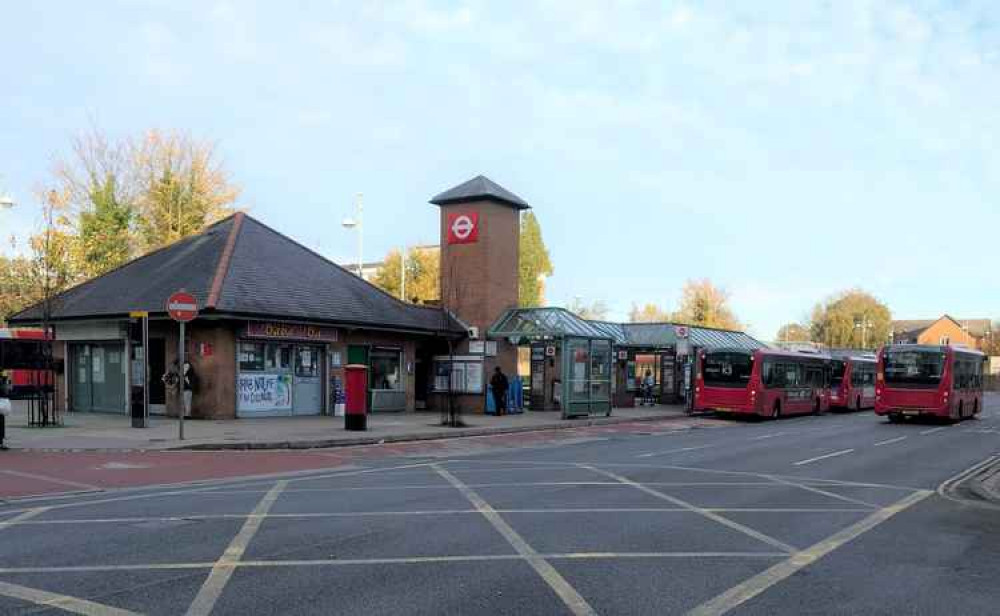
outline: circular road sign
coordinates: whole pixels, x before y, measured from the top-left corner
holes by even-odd
[[[169,316],[176,321],[183,322],[187,322],[192,320],[197,317],[198,311],[197,301],[191,294],[181,291],[173,294],[168,298],[166,306]]]
[[[451,229],[454,236],[460,240],[465,240],[469,238],[475,228],[474,222],[472,220],[469,216],[463,214],[454,219]]]

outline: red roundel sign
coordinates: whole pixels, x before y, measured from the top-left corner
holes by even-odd
[[[178,292],[173,294],[168,298],[166,306],[169,316],[176,321],[183,322],[187,322],[192,320],[197,317],[198,311],[197,301],[191,294],[184,292]]]
[[[463,244],[474,243],[478,240],[479,226],[479,219],[478,212],[471,212],[459,213],[448,213],[446,222],[447,226],[447,240],[448,244]]]

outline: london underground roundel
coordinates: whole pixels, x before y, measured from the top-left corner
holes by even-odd
[[[479,221],[478,212],[466,212],[462,213],[456,212],[448,214],[446,223],[447,225],[447,238],[448,244],[463,244],[474,243],[478,240],[479,226]]]

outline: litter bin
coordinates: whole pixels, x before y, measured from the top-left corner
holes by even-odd
[[[364,365],[353,364],[345,366],[345,429],[351,431],[367,431],[367,378],[368,368]]]

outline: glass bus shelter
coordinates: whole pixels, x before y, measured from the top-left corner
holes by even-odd
[[[505,339],[516,346],[530,346],[530,368],[528,400],[531,410],[560,411],[563,418],[568,418],[600,414],[610,415],[612,407],[612,352],[613,338],[609,333],[565,309],[545,307],[512,309],[505,312],[487,332],[491,339]]]

